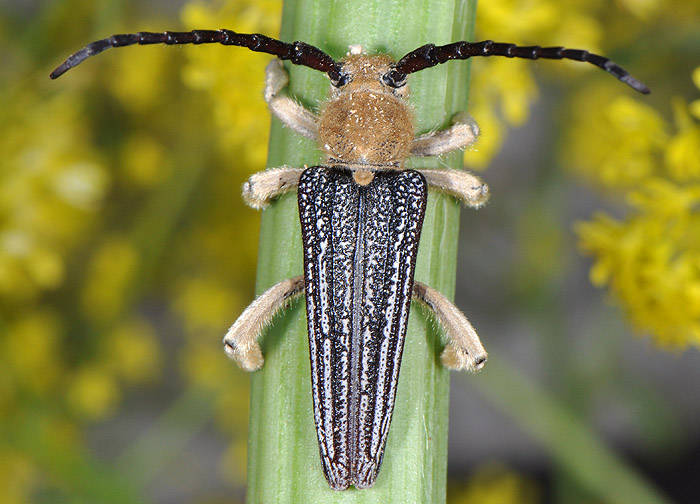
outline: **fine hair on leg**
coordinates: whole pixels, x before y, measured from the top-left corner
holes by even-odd
[[[281,120],[282,123],[301,135],[316,141],[318,137],[318,120],[317,116],[302,105],[288,96],[279,94],[282,89],[287,85],[289,78],[281,60],[275,58],[266,66],[266,75],[264,97],[272,114]]]
[[[255,371],[263,365],[264,359],[259,345],[257,341],[265,327],[269,325],[274,316],[289,303],[304,292],[304,277],[302,275],[279,282],[258,296],[244,311],[228,331],[223,340],[226,354],[240,366],[244,371]]]
[[[463,149],[472,145],[477,141],[479,133],[479,127],[473,118],[465,112],[461,112],[454,115],[452,119],[452,126],[443,130],[432,131],[423,135],[416,137],[413,141],[411,148],[411,155],[418,157],[439,156],[459,149]]]
[[[283,166],[282,167],[270,169],[253,174],[248,181],[244,183],[242,188],[243,198],[248,205],[256,209],[261,209],[267,207],[271,200],[286,193],[297,189],[299,183],[299,179],[304,169],[294,168]]]
[[[431,189],[439,191],[459,199],[464,205],[474,208],[478,208],[484,205],[487,201],[489,197],[489,191],[488,187],[479,177],[467,172],[457,170],[443,169],[422,169],[418,170],[423,174]]]
[[[422,304],[441,326],[448,338],[448,343],[441,355],[441,360],[444,366],[452,370],[465,370],[473,372],[482,368],[487,359],[487,354],[481,343],[477,333],[464,314],[442,294],[436,290],[420,282],[414,282],[413,291],[413,300]]]

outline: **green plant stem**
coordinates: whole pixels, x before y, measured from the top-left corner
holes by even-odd
[[[249,503],[302,502],[445,502],[449,374],[439,365],[439,353],[443,344],[420,309],[412,309],[394,413],[382,468],[373,489],[333,492],[323,477],[313,419],[304,302],[300,301],[275,320],[274,328],[266,333],[263,342],[266,365],[252,377],[247,499]],[[471,38],[475,1],[364,0],[348,1],[299,0],[285,2],[281,38],[286,41],[301,40],[318,46],[337,59],[346,54],[349,44],[361,44],[368,53],[389,52],[396,58],[428,42],[442,44]],[[288,194],[263,212],[258,273],[258,293],[282,279],[302,274],[302,248],[295,194]],[[454,200],[431,192],[417,261],[416,278],[451,296],[454,290],[459,208]],[[433,68],[410,77],[410,83],[418,133],[448,126],[453,114],[467,108],[468,63],[462,62]],[[321,163],[320,153],[313,143],[299,137],[273,119],[269,166],[302,166]],[[306,68],[287,66],[290,72],[289,93],[311,108],[316,110],[328,91],[327,77]],[[460,168],[460,152],[441,160],[452,168]],[[435,159],[419,165],[437,167]]]

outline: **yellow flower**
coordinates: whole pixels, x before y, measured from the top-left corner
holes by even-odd
[[[455,495],[450,496],[448,500],[449,504],[533,504],[541,502],[541,497],[535,483],[517,473],[499,465],[487,465],[478,469],[470,478],[465,489]]]
[[[0,501],[6,504],[24,504],[30,502],[38,475],[38,471],[34,464],[29,457],[22,453],[14,450],[3,449],[3,455],[0,459]]]
[[[225,480],[243,487],[245,486],[247,473],[246,469],[247,451],[247,441],[244,437],[240,437],[229,444],[221,458],[221,475]]]
[[[89,263],[82,298],[83,307],[87,316],[97,321],[106,321],[118,315],[124,308],[124,303],[128,300],[127,290],[136,274],[139,261],[139,255],[132,242],[123,236],[110,236],[99,247]]]
[[[505,126],[493,109],[489,103],[481,102],[470,105],[470,111],[474,118],[478,118],[477,122],[480,130],[480,134],[476,143],[468,148],[464,153],[464,163],[467,168],[471,170],[483,170],[487,168],[492,159],[500,150],[506,135],[505,130]]]
[[[239,378],[241,371],[236,368],[223,352],[220,341],[210,341],[205,345],[193,343],[188,344],[185,352],[181,353],[180,366],[184,376],[191,382],[199,386],[219,391],[223,388],[231,386],[241,391],[243,387],[237,388],[241,385],[245,384],[247,380]],[[241,412],[232,410],[231,414],[236,414]]]
[[[117,50],[110,54],[110,62],[102,62],[100,74],[105,85],[116,99],[120,100],[118,106],[123,110],[141,114],[159,104],[168,96],[166,92],[169,85],[167,80],[171,78],[166,71],[169,61],[177,52],[174,48],[158,45],[150,47],[141,47],[131,50]],[[156,26],[160,23],[151,22]]]
[[[237,294],[215,280],[196,277],[181,281],[175,300],[175,308],[183,318],[187,332],[196,335],[202,332],[220,331],[232,322],[232,318],[240,307],[242,303]]]
[[[265,165],[267,150],[267,138],[269,131],[268,112],[262,96],[264,69],[271,56],[235,47],[199,46],[198,51],[189,51],[187,55],[191,63],[184,70],[183,79],[190,87],[208,92],[212,99],[212,113],[220,129],[220,145],[232,159],[240,159],[237,165],[249,167],[261,167]],[[228,2],[209,4],[194,2],[187,4],[183,10],[183,22],[189,26],[226,26],[238,32],[274,34],[278,29],[282,3],[276,0],[264,0],[259,2],[243,2],[239,4]]]
[[[480,61],[479,72],[474,72],[471,85],[471,99],[470,112],[480,126],[480,137],[474,147],[466,151],[464,157],[466,165],[472,169],[484,169],[500,149],[505,135],[506,125],[521,126],[528,118],[530,105],[538,96],[538,89],[527,67],[528,62],[508,59]]]
[[[157,185],[167,179],[171,174],[173,166],[173,160],[164,145],[146,131],[135,131],[130,134],[121,150],[121,170],[126,180],[138,188],[149,188]]]
[[[576,97],[570,124],[563,143],[563,164],[581,176],[605,187],[612,188],[630,188],[660,171],[660,155],[668,141],[667,125],[659,113],[650,106],[626,95],[612,96],[608,87],[601,84],[586,90]],[[603,105],[591,108],[591,103],[598,103]]]
[[[667,2],[664,0],[617,0],[621,5],[635,15],[641,19],[648,20],[660,11],[664,7]]]
[[[700,99],[696,99],[690,104],[689,108],[690,112],[696,119],[700,120]],[[691,77],[694,84],[700,90],[700,66],[694,69]]]
[[[697,237],[700,226],[697,215],[685,225],[675,221],[676,214],[666,219],[644,214],[619,222],[602,215],[595,216],[592,221],[579,225],[577,230],[583,251],[595,256],[595,263],[591,271],[591,280],[598,285],[608,285],[618,302],[623,308],[631,324],[638,332],[651,333],[658,344],[672,348],[683,348],[689,344],[700,345],[700,249]]]
[[[3,338],[0,342],[0,361],[5,362],[4,369],[11,393],[15,394],[19,391],[29,391],[35,394],[41,394],[49,392],[59,385],[63,370],[61,359],[62,335],[62,324],[57,314],[48,309],[38,309],[28,311],[19,316],[9,324]]]
[[[136,383],[151,382],[159,376],[162,366],[162,356],[154,329],[145,319],[135,318],[122,323],[103,338],[100,358],[105,368],[128,383]]]
[[[488,32],[499,33],[496,29],[511,38],[515,36],[525,38],[534,37],[540,29],[546,31],[562,19],[556,2],[539,0],[532,1],[500,0],[481,3],[478,7],[477,29],[482,33]],[[493,34],[488,38],[494,38]]]
[[[112,413],[120,401],[121,395],[119,387],[113,375],[100,366],[87,364],[69,377],[66,389],[66,394],[69,405],[75,414],[87,420],[97,420],[105,417]]]
[[[692,119],[690,111],[685,101],[679,98],[674,100],[672,104],[675,114],[675,121],[678,131],[670,140],[666,148],[664,161],[670,176],[675,180],[682,181],[700,178],[700,124]]]

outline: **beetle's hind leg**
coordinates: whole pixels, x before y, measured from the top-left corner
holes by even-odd
[[[443,328],[448,338],[448,343],[441,355],[441,360],[444,366],[453,370],[465,370],[474,372],[482,368],[487,359],[487,354],[481,343],[477,333],[464,314],[441,293],[419,282],[414,282],[413,291],[413,300],[426,307]]]
[[[258,209],[266,208],[271,200],[287,192],[298,189],[299,179],[304,169],[294,168],[283,166],[283,167],[270,169],[253,174],[243,186],[243,197],[247,204],[252,207]]]
[[[313,140],[317,140],[318,134],[317,116],[290,97],[278,94],[287,85],[289,78],[281,60],[275,58],[266,66],[266,78],[264,94],[265,99],[272,114],[279,118],[285,125],[302,135]]]
[[[466,148],[476,142],[479,132],[479,128],[474,119],[465,112],[460,112],[453,116],[453,125],[443,130],[429,132],[414,139],[411,148],[411,155],[419,157],[436,156],[442,155],[458,149]]]
[[[294,299],[304,293],[304,276],[300,275],[280,282],[259,295],[244,311],[228,331],[223,340],[225,347],[226,354],[244,370],[249,371],[254,371],[260,368],[264,361],[258,340],[264,328],[268,325],[275,315]]]

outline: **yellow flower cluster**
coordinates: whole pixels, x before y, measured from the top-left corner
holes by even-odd
[[[688,105],[679,98],[673,102],[674,127],[651,106],[626,94],[616,96],[610,83],[603,82],[588,88],[573,100],[571,117],[564,130],[563,164],[582,177],[617,195],[622,194],[630,209],[628,217],[622,221],[603,213],[578,227],[582,249],[596,258],[590,277],[597,286],[609,285],[613,295],[623,307],[631,323],[638,331],[652,333],[659,344],[672,347],[682,347],[700,342],[700,251],[696,239],[698,228],[698,182],[700,178],[700,131],[697,120],[700,113],[700,99]],[[598,53],[602,32],[607,40],[623,45],[641,28],[628,20],[609,29],[610,16],[600,16],[612,6],[588,2],[537,0],[523,2],[498,0],[479,4],[476,39],[495,38],[527,44],[532,43],[583,47]],[[482,135],[475,148],[465,153],[466,166],[477,169],[485,167],[500,149],[508,127],[521,125],[528,119],[528,108],[539,92],[532,73],[547,68],[573,75],[590,69],[582,65],[538,63],[494,59],[486,61],[474,60],[470,112],[481,126]],[[620,0],[616,6],[647,22],[661,15],[667,3],[660,0]],[[673,1],[675,17],[693,17],[699,9]],[[700,69],[692,74],[696,85],[700,85]]]
[[[229,440],[229,446],[222,460],[223,472],[226,478],[240,485],[245,482],[245,471],[249,389],[248,375],[238,370],[223,354],[219,338],[211,338],[212,334],[223,334],[251,299],[257,253],[257,240],[240,237],[256,237],[258,232],[259,215],[244,206],[240,197],[240,184],[252,173],[263,169],[266,163],[269,128],[269,113],[263,98],[264,69],[271,56],[233,47],[225,47],[217,44],[186,51],[187,63],[181,76],[186,85],[205,94],[209,101],[207,111],[216,126],[216,138],[222,161],[213,178],[216,195],[214,201],[230,201],[233,209],[215,204],[206,218],[207,224],[194,231],[191,240],[199,244],[196,265],[191,266],[196,275],[188,274],[177,279],[173,296],[173,308],[182,318],[186,331],[186,344],[181,357],[182,371],[186,378],[195,384],[215,391],[216,421]],[[182,10],[183,25],[191,27],[224,27],[243,33],[260,33],[275,36],[279,30],[282,3],[278,0],[233,2],[188,2]]]
[[[206,91],[212,100],[211,112],[220,129],[217,136],[222,147],[227,155],[243,155],[240,164],[252,171],[264,167],[266,160],[269,123],[265,118],[270,116],[262,96],[262,86],[264,82],[264,69],[271,56],[264,54],[228,47],[213,45],[188,52],[189,64],[185,69],[183,76],[185,83],[193,88]],[[280,0],[262,0],[258,2],[190,2],[183,9],[182,18],[185,26],[225,26],[242,33],[261,33],[274,36],[278,33],[282,6]]]
[[[482,133],[477,144],[465,153],[465,163],[471,169],[484,169],[499,151],[507,135],[507,128],[523,125],[529,117],[529,106],[537,99],[539,91],[533,73],[549,68],[560,73],[581,71],[580,65],[565,63],[563,71],[561,62],[550,66],[545,61],[537,67],[530,61],[500,58],[487,59],[475,58],[473,63],[469,110],[479,125]],[[570,47],[585,47],[593,51],[598,50],[601,33],[600,25],[588,12],[589,8],[585,3],[565,2],[550,0],[533,0],[525,2],[510,0],[497,0],[479,3],[476,26],[476,40],[497,39],[502,42],[515,42],[519,44],[562,45]]]
[[[2,473],[0,477],[0,502],[33,502],[37,492],[47,492],[59,499],[102,502],[97,488],[85,495],[66,468],[68,459],[90,465],[90,452],[83,449],[83,425],[113,416],[130,386],[152,384],[159,379],[163,366],[164,345],[155,328],[158,298],[171,287],[144,281],[162,263],[164,269],[192,259],[191,238],[172,238],[201,171],[196,164],[183,166],[183,152],[212,157],[189,146],[188,141],[202,146],[200,135],[210,134],[214,127],[196,113],[203,108],[190,89],[181,94],[172,62],[178,53],[167,47],[109,51],[109,57],[93,59],[54,83],[48,79],[49,68],[78,44],[88,42],[98,31],[76,35],[69,30],[47,31],[46,25],[32,25],[35,37],[13,37],[1,19],[0,40],[8,53],[0,64],[4,85],[0,90],[0,204],[0,368],[0,389]],[[58,9],[37,17],[44,23],[68,26]],[[64,11],[85,20],[90,9],[102,12],[100,6],[83,4]],[[254,245],[241,247],[241,255],[250,261]],[[250,223],[238,232],[255,235],[255,226]],[[231,232],[219,240],[223,250],[231,240]],[[218,190],[227,186],[219,181],[210,184]],[[220,214],[218,227],[231,219]],[[216,341],[217,357],[226,362]],[[160,29],[170,23],[152,21]],[[233,306],[229,319],[241,310]],[[49,451],[60,446],[60,456]],[[41,64],[31,59],[41,54]],[[180,121],[184,114],[191,122]]]
[[[66,254],[89,225],[100,205],[109,183],[109,178],[97,152],[84,139],[89,137],[86,124],[81,114],[81,103],[75,95],[66,94],[60,97],[42,100],[37,92],[26,87],[5,89],[3,93],[3,110],[0,116],[0,129],[4,132],[0,137],[0,214],[2,218],[0,233],[0,299],[6,302],[14,303],[34,300],[44,292],[58,287],[65,280]]]
[[[608,287],[634,328],[641,333],[649,333],[660,346],[683,348],[688,345],[700,346],[700,99],[688,104],[679,98],[672,102],[674,125],[670,124],[654,109],[628,97],[610,99],[587,95],[579,98],[579,112],[569,137],[569,164],[586,177],[605,187],[614,195],[623,195],[628,210],[622,219],[602,212],[578,226],[581,249],[595,259],[590,278],[595,285]],[[588,104],[592,100],[601,103],[611,103],[594,112]],[[693,82],[700,90],[700,67],[693,72]]]

